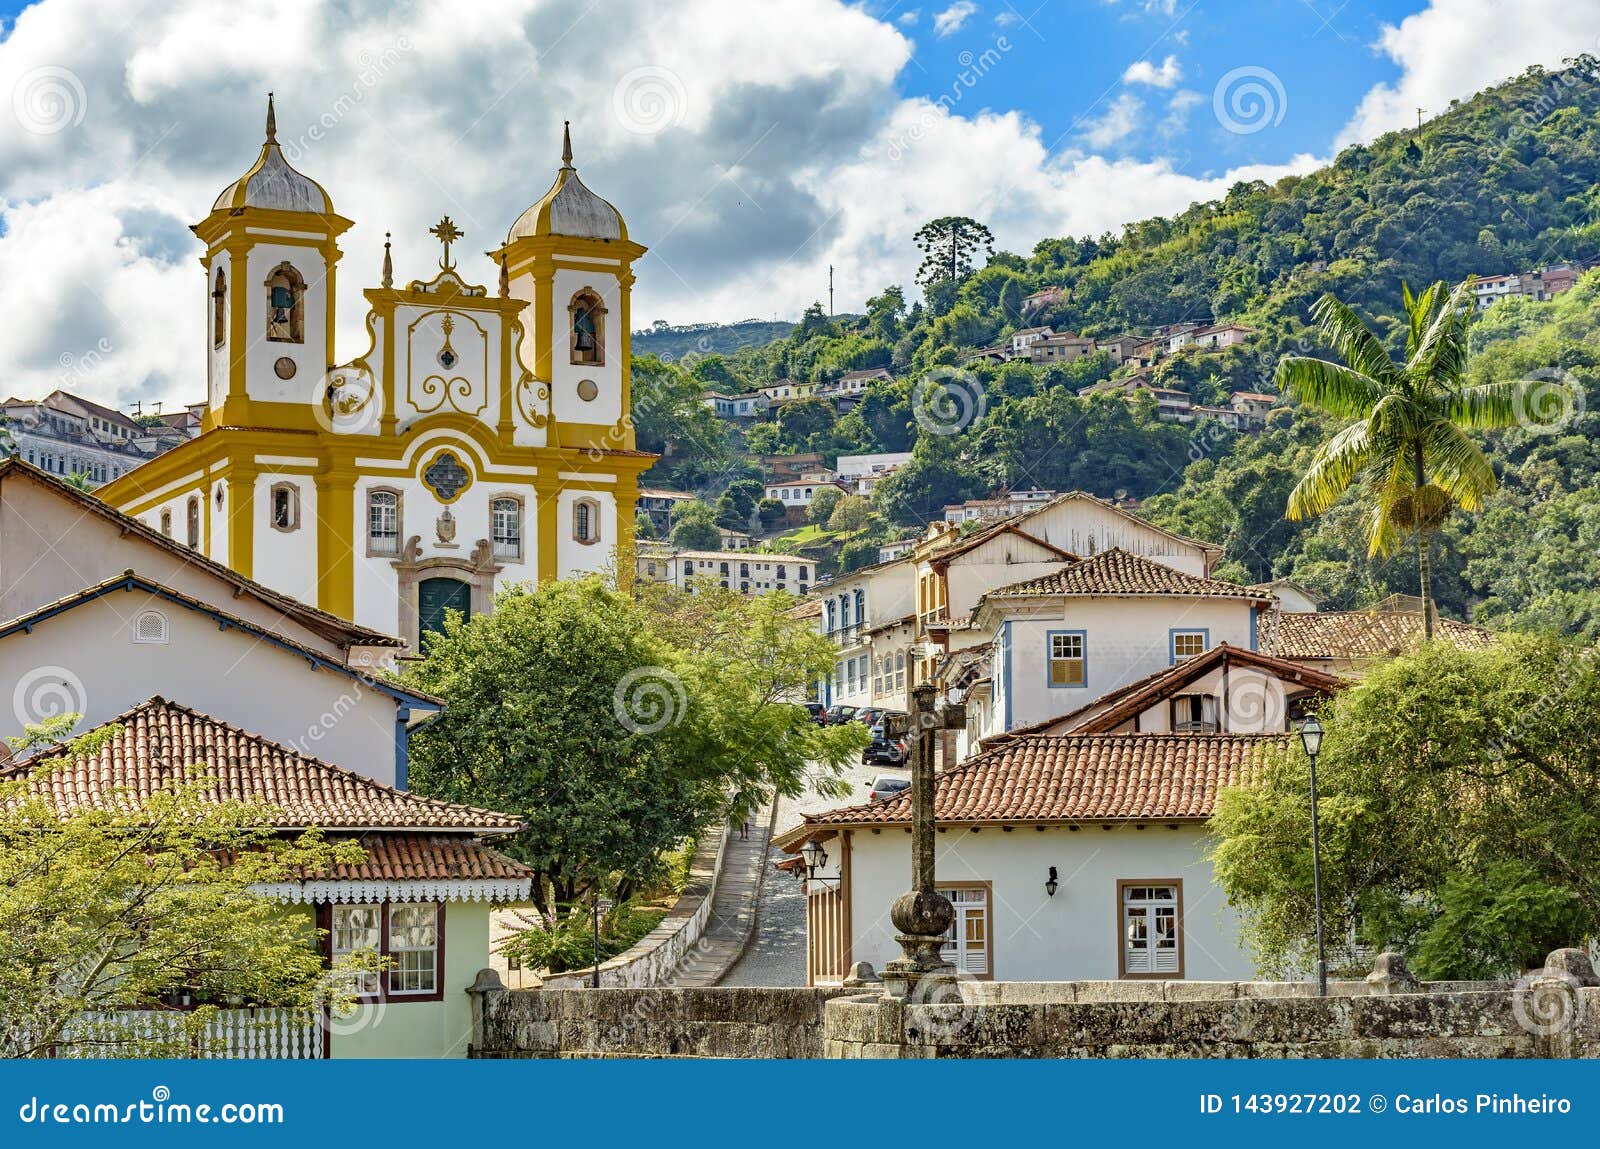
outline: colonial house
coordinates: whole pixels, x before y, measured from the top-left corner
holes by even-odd
[[[1107,502],[1080,492],[1054,498],[975,534],[962,535],[952,524],[936,521],[908,553],[838,577],[828,586],[818,626],[840,647],[833,677],[821,684],[820,696],[831,704],[904,706],[906,688],[931,676],[936,660],[948,652],[985,641],[971,631],[971,614],[989,591],[1049,574],[1108,547],[1120,547],[1203,578],[1221,549],[1165,531]],[[903,663],[907,669],[903,684],[897,671]],[[892,683],[886,668],[895,667]]]
[[[1052,335],[1054,330],[1046,325],[1019,329],[1009,337],[1009,353],[1011,358],[1027,357],[1031,345]]]
[[[1266,417],[1275,406],[1279,397],[1271,394],[1245,391],[1233,393],[1230,397],[1230,405],[1233,410],[1248,419],[1252,427],[1257,428],[1264,426]]]
[[[62,814],[146,797],[177,782],[210,780],[207,799],[256,803],[268,809],[271,829],[288,836],[316,827],[331,840],[354,839],[366,853],[361,861],[259,889],[319,934],[329,965],[355,951],[370,951],[387,960],[385,969],[367,976],[351,1013],[329,1017],[278,1009],[224,1009],[211,1028],[235,1056],[310,1058],[465,1057],[472,1028],[467,988],[489,963],[490,907],[530,897],[532,872],[488,844],[521,828],[515,817],[417,796],[163,698],[155,696],[113,717],[116,730],[87,757],[50,750],[0,771],[0,779],[27,778]],[[168,1015],[153,1011],[145,1024],[160,1025]]]
[[[393,636],[300,602],[209,558],[190,542],[199,536],[199,524],[193,521],[159,529],[127,515],[16,458],[0,460],[0,619],[13,619],[57,602],[66,592],[117,579],[131,569],[153,584],[204,602],[226,604],[227,613],[277,638],[307,648],[329,662],[354,668],[390,667],[404,644]]]
[[[815,476],[808,478],[780,482],[776,481],[766,484],[763,498],[780,501],[785,506],[786,522],[801,523],[805,521],[810,504],[819,490],[827,489],[844,490],[842,485],[830,479]]]
[[[986,592],[966,625],[949,636],[949,650],[986,643],[992,649],[989,692],[972,699],[965,748],[979,740],[1059,715],[1164,668],[1204,653],[1221,643],[1252,650],[1257,647],[1261,615],[1273,605],[1270,595],[1235,584],[1189,574],[1138,555],[1114,548],[1027,580]]]
[[[1063,332],[1032,340],[1026,346],[1025,356],[1034,364],[1044,364],[1058,362],[1067,362],[1095,354],[1099,349],[1094,339],[1082,337],[1070,332]]]
[[[797,595],[805,595],[814,583],[815,561],[801,556],[740,549],[727,551],[651,550],[637,556],[637,577],[642,581],[665,583],[692,593],[698,586],[709,583],[747,595],[763,594],[781,590]]]
[[[7,399],[1,410],[12,442],[8,453],[53,475],[83,476],[91,487],[109,482],[189,437],[187,431],[169,427],[164,421],[152,428],[125,414],[59,389],[39,400]]]
[[[1271,734],[1109,734],[1018,737],[935,776],[937,884],[953,903],[957,915],[943,954],[964,978],[1004,980],[1150,979],[1245,980],[1255,973],[1239,936],[1238,921],[1214,882],[1207,854],[1207,827],[1219,791],[1246,778],[1258,757],[1286,736]],[[806,887],[808,985],[839,984],[854,961],[880,967],[900,952],[887,909],[910,885],[910,792],[887,799],[811,814],[774,840],[792,855],[814,841],[825,851],[822,865],[811,875],[796,869]]]

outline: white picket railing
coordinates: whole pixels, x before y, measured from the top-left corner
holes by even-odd
[[[88,1014],[75,1020],[68,1028],[65,1039],[56,1046],[55,1057],[89,1059],[157,1055],[226,1059],[320,1059],[324,1057],[323,1034],[314,1011],[268,1008],[224,1010],[209,1018],[195,1035],[187,1037],[189,1016],[180,1011],[132,1011],[109,1015]]]

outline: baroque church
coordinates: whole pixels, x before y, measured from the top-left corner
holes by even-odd
[[[630,583],[637,479],[655,457],[636,450],[629,413],[631,265],[647,250],[630,240],[621,214],[579,180],[567,129],[561,165],[548,192],[519,216],[490,256],[496,289],[472,283],[452,250],[466,237],[447,216],[430,231],[443,247],[436,274],[397,286],[387,240],[380,284],[366,290],[368,349],[342,364],[334,354],[338,239],[353,223],[337,214],[325,188],[290,165],[277,142],[273,101],[269,95],[265,140],[252,167],[222,192],[194,231],[204,244],[208,397],[200,435],[96,491],[113,506],[268,587],[375,630],[401,635],[414,650],[450,609],[482,613],[501,586],[614,570],[622,585]]]

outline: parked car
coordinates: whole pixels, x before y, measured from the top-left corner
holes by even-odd
[[[812,722],[819,725],[827,725],[827,708],[819,702],[807,702],[803,704],[807,710]]]
[[[903,737],[887,738],[881,725],[872,729],[873,741],[862,751],[862,764],[901,766],[907,760],[907,743]]]
[[[856,712],[856,707],[839,704],[835,704],[828,708],[825,714],[825,725],[839,725],[852,720]]]
[[[891,775],[878,775],[873,782],[869,794],[869,801],[876,802],[885,801],[909,789],[911,785],[910,779],[904,777]]]
[[[904,716],[903,712],[884,707],[863,707],[856,712],[855,719],[875,728],[882,727],[886,719],[892,716]]]

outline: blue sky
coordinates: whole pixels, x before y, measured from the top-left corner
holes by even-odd
[[[427,229],[447,213],[467,232],[465,272],[491,285],[496,271],[481,255],[548,186],[560,161],[561,122],[571,119],[578,167],[587,185],[615,204],[649,254],[638,263],[632,313],[637,325],[797,316],[835,281],[839,311],[859,310],[889,283],[914,289],[916,229],[939,215],[971,215],[990,225],[1001,248],[1025,254],[1045,237],[1097,235],[1222,196],[1239,179],[1275,180],[1325,164],[1344,146],[1414,122],[1417,105],[1436,110],[1536,65],[1600,49],[1600,4],[1590,0],[907,0],[397,0],[382,3],[312,0],[258,6],[209,0],[0,0],[0,314],[29,316],[6,330],[9,389],[30,392],[64,386],[107,404],[189,400],[203,383],[205,298],[190,227],[257,156],[269,89],[291,162],[321,183],[353,226],[341,237],[336,356],[345,361],[366,349],[364,289],[375,285],[389,232],[399,279],[431,270],[438,253]]]
[[[1395,25],[1427,6],[1420,0],[1179,0],[1174,4],[1094,0],[971,0],[973,10],[953,33],[941,35],[934,29],[937,15],[954,7],[953,0],[900,0],[868,7],[915,41],[916,53],[900,79],[906,93],[938,98],[962,66],[962,52],[980,54],[1004,35],[1013,46],[1001,64],[989,71],[972,99],[994,109],[1022,108],[1038,123],[1053,151],[1083,146],[1083,133],[1127,90],[1145,103],[1145,127],[1120,144],[1094,150],[1146,159],[1175,155],[1184,170],[1205,175],[1244,163],[1280,163],[1299,153],[1326,154],[1368,89],[1399,77],[1397,62],[1375,50],[1384,24]],[[1214,87],[1225,74],[1242,66],[1265,67],[1281,79],[1292,111],[1270,131],[1232,134],[1219,125],[1209,108]],[[1171,57],[1182,77],[1167,88],[1121,82],[1128,65],[1142,59],[1158,67]],[[1178,90],[1202,95],[1179,130],[1162,132],[1166,104]]]

